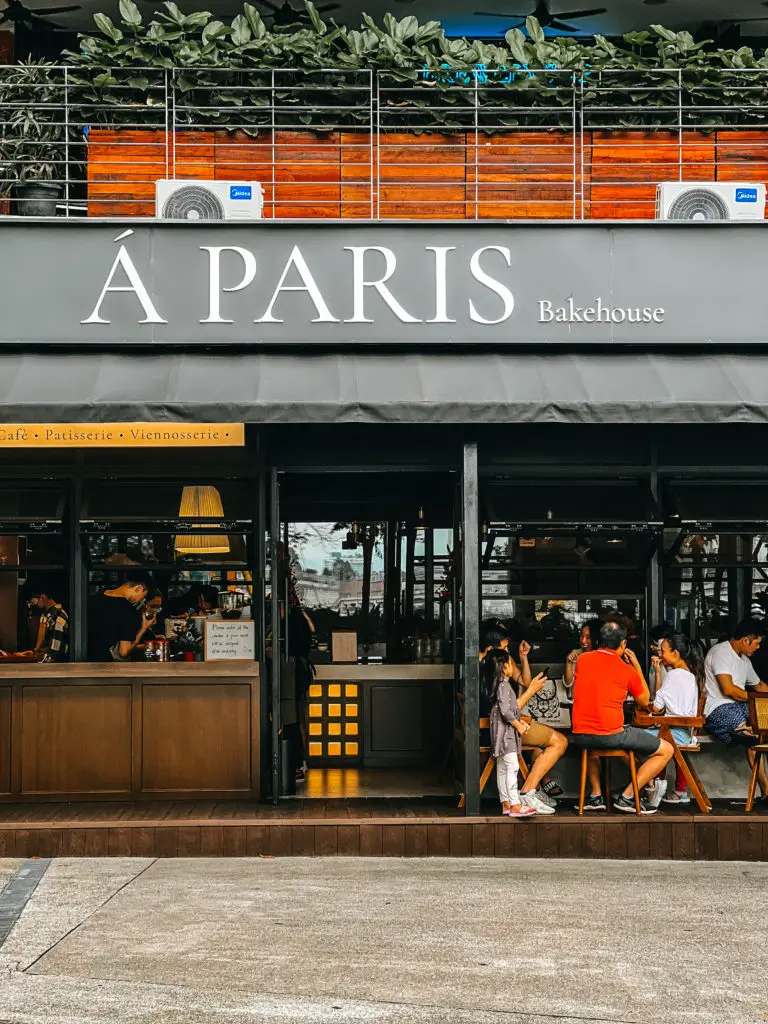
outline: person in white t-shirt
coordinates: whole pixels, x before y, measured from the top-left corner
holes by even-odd
[[[690,640],[683,634],[668,629],[667,633],[660,639],[658,660],[664,671],[663,676],[657,668],[657,678],[661,681],[650,710],[652,714],[691,718],[698,716],[699,692],[704,683],[704,656],[698,644]],[[657,806],[663,799],[665,803],[686,804],[690,802],[685,778],[678,765],[674,792],[666,796],[667,782],[663,776],[655,780],[647,798],[650,804]],[[691,728],[675,726],[669,730],[678,746],[690,746],[695,742]],[[659,730],[651,730],[657,735]]]
[[[751,749],[759,740],[749,727],[747,687],[763,692],[768,692],[768,685],[759,679],[750,659],[759,648],[766,631],[766,624],[761,620],[747,619],[737,626],[729,640],[712,646],[705,659],[705,683],[706,701],[704,711],[706,729],[714,737],[728,745],[744,745],[750,766],[754,764],[755,752]],[[768,777],[761,762],[758,779],[764,800],[768,795]]]

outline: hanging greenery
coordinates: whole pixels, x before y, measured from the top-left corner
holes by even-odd
[[[655,24],[649,31],[626,34],[622,45],[599,36],[587,40],[546,36],[536,18],[528,17],[525,32],[512,28],[500,44],[446,37],[438,22],[385,15],[380,24],[366,14],[358,30],[324,20],[309,0],[293,25],[267,27],[256,8],[249,3],[229,24],[202,10],[186,15],[170,1],[148,22],[132,0],[120,0],[120,25],[102,13],[94,16],[98,33],[82,35],[80,52],[67,52],[73,96],[88,123],[141,123],[135,108],[155,107],[164,112],[172,102],[174,123],[256,130],[259,126],[310,127],[316,130],[371,126],[371,85],[377,94],[375,115],[382,130],[498,130],[513,127],[572,127],[582,122],[586,128],[755,126],[768,122],[768,58],[747,48],[724,50]],[[166,72],[171,71],[172,99],[166,90]]]

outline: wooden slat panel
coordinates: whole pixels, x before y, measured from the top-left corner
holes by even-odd
[[[580,152],[576,137],[566,133],[521,130],[478,138],[477,147],[473,135],[467,136],[467,216],[485,218],[542,218],[553,219],[572,218],[580,171]]]
[[[179,827],[177,831],[177,857],[196,857],[201,856],[202,848],[201,828],[198,825],[193,827]]]
[[[375,137],[368,132],[354,133],[340,134],[341,213],[343,218],[369,218],[375,216],[376,210],[373,192],[372,177],[375,173],[376,152],[375,147]]]
[[[716,177],[718,181],[742,181],[763,183],[768,182],[768,131],[729,131],[724,130],[716,132],[716,156],[717,172]],[[768,215],[768,197],[765,214]]]
[[[381,856],[383,848],[383,840],[382,829],[381,825],[367,824],[360,825],[360,856]]]
[[[142,857],[149,857],[154,856],[155,846],[155,829],[152,827],[139,827],[131,829],[131,852],[133,856]]]
[[[46,829],[39,834],[37,857],[50,858],[58,857],[63,855],[63,835],[62,830],[52,829]]]
[[[628,834],[629,823],[624,820],[617,821],[607,821],[604,823],[605,841],[605,857],[612,859],[626,859],[628,848]]]
[[[426,857],[428,854],[428,825],[415,824],[408,826],[405,832],[406,847],[405,851],[405,855],[409,857]]]
[[[763,830],[764,826],[760,821],[754,822],[746,822],[740,824],[741,839],[741,857],[745,860],[759,861],[763,860]]]
[[[152,217],[155,212],[155,181],[170,176],[167,160],[165,131],[157,129],[112,129],[92,128],[89,133],[87,174],[89,203],[88,214],[93,217],[135,216]]]
[[[676,822],[672,824],[672,855],[673,859],[679,859],[690,860],[695,858],[695,827],[693,821],[688,822]]]
[[[560,831],[560,851],[559,856],[565,858],[577,858],[581,857],[581,828],[580,824],[561,824],[558,826]]]
[[[650,844],[649,823],[641,820],[634,820],[627,823],[626,830],[626,839],[627,855],[628,859],[647,859],[651,856],[650,849]]]
[[[360,853],[360,830],[358,825],[340,825],[338,828],[338,856],[358,856]]]
[[[495,825],[490,823],[485,824],[474,824],[472,827],[472,856],[491,857],[495,855]]]
[[[131,689],[129,685],[71,685],[25,686],[22,691],[23,713],[21,790],[26,794],[127,793],[131,791]]]
[[[427,826],[428,830],[427,834],[428,856],[438,856],[447,857],[450,853],[450,834],[448,825],[430,825]]]
[[[12,687],[3,685],[0,689],[0,793],[10,793],[11,785],[11,721]]]
[[[315,830],[313,825],[297,825],[291,829],[292,846],[291,851],[294,856],[310,857],[314,855],[315,851]]]
[[[126,828],[111,828],[109,831],[108,848],[109,856],[127,857],[132,855],[132,843],[131,830]]]
[[[514,830],[510,823],[506,821],[505,822],[494,825],[495,833],[495,842],[494,849],[496,857],[512,857],[516,856],[514,838]]]
[[[388,856],[401,857],[405,856],[405,826],[399,825],[385,825],[382,829],[382,852],[384,856]]]
[[[379,207],[381,219],[466,219],[466,140],[463,133],[418,135],[394,133],[379,135],[378,140]]]
[[[537,856],[542,857],[554,858],[560,856],[560,826],[554,821],[542,820],[536,822],[536,844]]]
[[[143,773],[142,788],[144,792],[213,791],[249,791],[251,783],[250,714],[251,687],[246,683],[200,683],[185,685],[146,684],[143,688]],[[168,722],[174,723],[173,729],[168,728]]]
[[[319,135],[311,132],[278,131],[275,138],[274,159],[274,216],[278,218],[303,217],[337,218],[341,216],[341,167],[340,136],[336,133]]]
[[[338,835],[337,826],[333,825],[317,825],[314,827],[315,839],[315,856],[335,856],[338,852]]]
[[[176,857],[178,854],[178,829],[174,826],[160,826],[155,829],[155,856],[160,857]]]
[[[237,825],[223,827],[223,850],[224,856],[242,857],[246,855],[247,851],[247,835],[245,826]]]
[[[695,856],[697,860],[717,860],[718,856],[717,829],[718,827],[715,822],[705,821],[697,821],[695,829]]]
[[[269,845],[270,839],[269,826],[265,825],[246,826],[246,854],[249,856],[262,856],[269,853]]]
[[[655,215],[656,185],[664,181],[712,181],[716,178],[715,135],[685,131],[681,140],[676,132],[597,132],[592,132],[590,164],[588,168],[589,185],[587,192],[591,219],[653,219]]]

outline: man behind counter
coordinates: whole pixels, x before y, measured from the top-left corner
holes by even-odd
[[[96,594],[89,603],[88,660],[95,662],[121,661],[130,658],[131,654],[142,646],[142,641],[154,622],[154,616],[150,609],[141,614],[136,606],[146,599],[149,585],[138,577],[129,577],[121,585]]]
[[[37,608],[40,613],[40,628],[35,653],[43,661],[66,662],[69,648],[69,617],[63,606],[43,590],[38,588],[30,594],[27,603],[30,610]]]

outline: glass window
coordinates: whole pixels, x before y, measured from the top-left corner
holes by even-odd
[[[63,485],[30,485],[6,481],[0,491],[0,650],[18,660],[67,660],[69,642],[67,616],[69,600],[69,579],[63,521],[66,509],[66,491]]]

